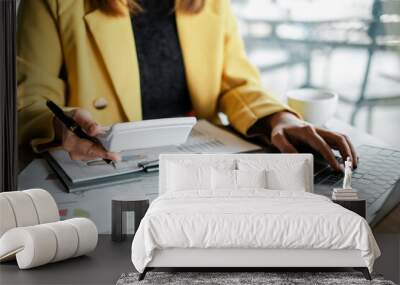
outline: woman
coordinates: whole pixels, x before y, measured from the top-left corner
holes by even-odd
[[[338,149],[344,158],[350,156],[356,168],[356,153],[349,140],[343,135],[316,128],[304,122],[291,110],[263,90],[256,70],[247,60],[229,0],[92,0],[24,0],[20,6],[18,41],[18,77],[19,137],[20,143],[30,143],[37,152],[55,145],[62,145],[74,160],[92,159],[97,157],[119,159],[116,154],[108,153],[99,146],[78,138],[59,123],[46,108],[45,103],[48,98],[65,107],[90,135],[95,135],[102,131],[100,125],[109,125],[117,122],[177,116],[193,113],[200,118],[217,122],[217,114],[220,110],[227,115],[232,126],[244,135],[267,134],[271,139],[271,143],[283,152],[295,153],[297,143],[305,143],[321,153],[334,169],[339,170],[341,166],[336,161],[331,149]]]

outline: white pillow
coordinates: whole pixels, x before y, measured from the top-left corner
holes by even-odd
[[[236,188],[236,170],[224,169],[218,169],[212,168],[211,173],[212,189],[215,190],[235,190]]]
[[[306,192],[307,187],[308,183],[308,170],[305,163],[300,163],[292,166],[291,171],[282,171],[278,169],[269,169],[267,172],[267,179],[268,183],[267,184],[269,189],[276,190],[301,191]]]
[[[267,172],[264,168],[263,170],[236,170],[236,174],[237,188],[267,188]]]
[[[266,170],[233,170],[215,169],[213,168],[211,172],[212,190],[237,190],[243,188],[267,188],[267,183]]]
[[[200,166],[196,166],[190,165],[190,166],[179,164],[174,163],[170,163],[168,166],[167,189],[170,191],[184,191],[196,189],[211,189],[211,182],[210,173],[211,167]]]

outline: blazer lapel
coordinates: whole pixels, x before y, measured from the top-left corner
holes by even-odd
[[[201,117],[209,117],[216,107],[211,105],[215,103],[213,95],[217,96],[219,88],[221,72],[219,68],[222,64],[223,57],[219,56],[221,45],[218,44],[222,33],[222,25],[218,22],[218,18],[211,9],[206,6],[204,11],[197,15],[192,15],[177,11],[176,16],[177,28],[184,62],[186,75],[189,91],[190,92],[193,106],[197,113]]]
[[[131,121],[142,120],[140,84],[139,70],[136,52],[136,47],[132,30],[131,21],[129,16],[123,17],[116,17],[110,16],[98,9],[85,16],[85,20],[101,54],[113,84],[115,90],[127,118]]]

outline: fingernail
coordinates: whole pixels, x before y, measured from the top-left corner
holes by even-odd
[[[121,156],[117,154],[111,153],[110,154],[109,152],[108,157],[113,160],[118,162],[122,160]]]

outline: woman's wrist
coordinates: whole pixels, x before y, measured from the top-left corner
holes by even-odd
[[[264,122],[266,127],[269,131],[269,133],[277,126],[280,124],[285,123],[292,123],[297,122],[300,120],[297,116],[290,112],[286,111],[281,111],[264,118]]]
[[[291,113],[287,111],[281,111],[272,114],[268,116],[261,118],[248,130],[247,135],[250,136],[267,135],[268,139],[270,136],[272,131],[275,127],[283,122],[294,122],[295,120],[299,120],[298,117]]]

